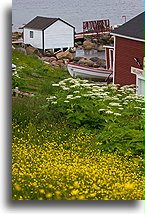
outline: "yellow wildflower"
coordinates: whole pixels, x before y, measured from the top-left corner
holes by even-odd
[[[52,197],[52,193],[47,193],[46,196],[46,198],[51,198]]]
[[[71,191],[71,194],[74,195],[78,195],[79,191],[79,190],[76,189],[75,191],[75,189]]]

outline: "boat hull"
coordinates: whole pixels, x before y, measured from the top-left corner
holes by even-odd
[[[68,63],[67,66],[67,68],[71,76],[74,77],[78,76],[82,77],[86,79],[92,79],[100,81],[104,81],[108,79],[112,79],[113,77],[113,71],[111,70],[99,68],[90,67],[76,64],[74,63]]]

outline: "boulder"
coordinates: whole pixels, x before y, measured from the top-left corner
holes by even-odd
[[[12,39],[15,40],[20,39],[22,37],[22,33],[20,32],[12,32]]]
[[[100,52],[105,51],[105,49],[103,45],[99,45],[97,49],[99,53]]]
[[[82,59],[84,58],[82,57],[74,57],[73,61],[76,62],[77,62]]]
[[[45,56],[50,57],[56,56],[55,55],[53,51],[52,51],[45,51]]]
[[[94,38],[93,40],[92,38],[92,42],[97,44],[98,43],[98,39],[96,38]]]
[[[62,63],[64,63],[64,61],[62,60],[57,60],[57,62],[61,64]]]
[[[72,61],[74,57],[73,58],[73,54],[68,51],[64,51],[66,52],[60,52],[56,54],[56,58],[59,60],[60,59],[69,59],[67,60]]]
[[[69,59],[63,59],[63,63],[66,64],[69,62]]]
[[[42,60],[46,62],[50,62],[51,64],[52,61],[56,61],[57,60],[56,57],[50,57],[44,56],[46,57],[42,57]]]
[[[93,43],[89,41],[84,41],[83,44],[83,48],[86,50],[90,50],[94,48],[95,48],[96,44]]]
[[[108,41],[110,39],[110,35],[108,34],[104,34],[102,37],[102,38],[104,41]]]
[[[42,57],[42,55],[37,48],[31,47],[33,46],[28,46],[26,49],[27,56],[28,55],[38,55],[36,56]]]
[[[57,61],[55,60],[51,62],[51,65],[57,67],[59,67],[59,65]]]
[[[82,58],[82,60],[81,58],[78,62],[78,64],[87,66],[92,67],[94,64],[94,62],[89,59]]]
[[[51,64],[52,66],[57,67],[63,67],[64,66],[63,61],[64,60],[58,60],[56,61],[57,60],[51,62]]]
[[[42,57],[43,62],[44,61],[49,62],[50,58],[51,57],[44,56],[46,57]]]
[[[79,45],[77,46],[82,45],[82,41],[76,41],[75,44]]]
[[[71,53],[75,53],[76,51],[76,47],[72,48],[70,48],[69,51]]]
[[[17,48],[15,48],[15,51],[17,51],[25,55],[27,54],[26,51],[26,49],[21,47]]]
[[[101,58],[95,57],[91,57],[90,60],[96,63],[98,63],[98,60]]]
[[[106,68],[106,60],[104,59],[100,59],[98,63],[100,67]]]
[[[94,63],[93,67],[96,68],[101,67],[96,63]]]
[[[74,46],[77,48],[78,47],[78,43],[76,41]]]
[[[101,59],[97,57],[93,57],[89,59],[94,62],[94,66],[103,67],[105,68],[106,66],[106,60],[105,59]]]

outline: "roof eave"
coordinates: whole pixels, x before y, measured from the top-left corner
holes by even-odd
[[[111,33],[109,34],[115,36],[119,37],[133,40],[143,42],[145,42],[145,40],[143,39],[132,37],[128,36],[115,33]]]
[[[27,23],[25,26],[22,27],[25,28],[37,30],[42,30],[43,31],[49,27],[57,21],[59,20],[71,27],[75,29],[75,27],[65,21],[60,18],[54,18],[54,21],[51,21],[53,22],[49,25],[40,29],[39,27],[39,29],[37,28],[38,29],[27,27]],[[36,18],[39,17],[38,15]],[[29,23],[28,22],[28,24],[29,24]]]

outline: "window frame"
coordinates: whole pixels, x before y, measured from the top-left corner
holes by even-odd
[[[30,38],[34,38],[34,31],[30,31]]]

